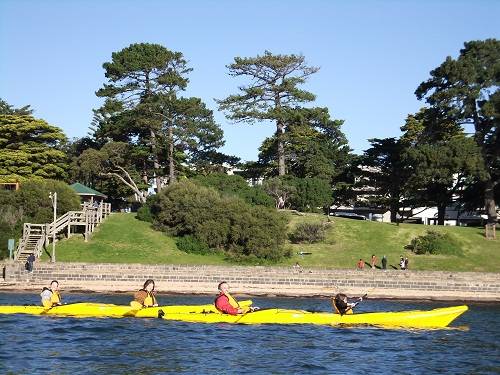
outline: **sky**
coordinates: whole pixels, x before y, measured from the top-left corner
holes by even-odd
[[[0,0],[0,98],[17,107],[29,104],[35,109],[35,116],[61,128],[69,138],[87,136],[93,109],[99,107],[103,101],[94,94],[106,81],[102,64],[111,60],[111,54],[135,43],[158,43],[172,50],[182,52],[193,69],[185,95],[199,97],[214,111],[216,119],[224,131],[226,143],[221,151],[248,160],[257,160],[259,145],[275,131],[272,124],[259,123],[246,125],[232,123],[218,110],[215,100],[237,93],[241,81],[228,75],[227,65],[237,57],[253,57],[268,50],[276,54],[303,54],[309,65],[321,67],[319,72],[312,76],[304,87],[318,96],[313,105],[328,107],[332,118],[345,120],[342,130],[356,154],[368,149],[370,138],[397,137],[407,115],[416,112],[425,103],[416,99],[414,92],[419,84],[429,78],[429,72],[443,62],[447,56],[457,57],[465,41],[500,37],[500,1],[490,0],[341,1],[301,0],[208,1],[98,0]]]

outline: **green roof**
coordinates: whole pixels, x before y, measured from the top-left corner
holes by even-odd
[[[98,191],[79,183],[75,183],[69,186],[79,195],[90,196],[97,196],[105,198],[107,198],[108,197],[104,194]]]

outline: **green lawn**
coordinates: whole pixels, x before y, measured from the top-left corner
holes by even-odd
[[[380,259],[384,255],[388,256],[388,264],[398,265],[400,255],[408,256],[410,269],[424,270],[472,271],[500,272],[500,240],[493,241],[484,239],[482,228],[444,227],[404,224],[397,226],[393,224],[336,218],[332,218],[325,243],[296,245],[288,243],[284,245],[293,249],[293,257],[282,262],[281,265],[291,265],[298,261],[303,266],[341,268],[354,268],[358,259],[362,258],[368,261],[373,253]],[[204,256],[187,254],[177,250],[174,239],[152,229],[149,224],[135,219],[134,214],[112,214],[98,229],[87,244],[80,235],[67,240],[63,240],[56,245],[57,261],[131,263],[156,264],[160,263],[181,264],[223,264],[227,263],[221,255]],[[450,232],[462,245],[465,254],[461,256],[416,255],[404,249],[411,239],[429,229]],[[326,216],[317,214],[295,215],[286,213],[290,218],[289,230],[301,221],[328,221]],[[296,255],[300,251],[311,252],[311,255]]]
[[[185,253],[177,249],[174,239],[151,228],[150,224],[136,219],[134,214],[116,213],[107,218],[94,233],[90,241],[85,243],[82,235],[76,235],[69,239],[56,244],[56,261],[104,263],[134,263],[157,264],[161,263],[178,264],[224,264],[224,257],[220,255],[203,256]],[[44,259],[49,260],[48,256],[44,253]]]

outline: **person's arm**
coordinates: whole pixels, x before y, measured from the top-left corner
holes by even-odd
[[[147,296],[147,292],[143,290],[138,290],[134,295],[134,300],[142,305],[144,305],[144,301]]]

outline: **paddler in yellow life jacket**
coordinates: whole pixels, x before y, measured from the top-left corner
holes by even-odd
[[[50,288],[44,287],[40,295],[42,304],[44,308],[51,308],[62,304],[62,300],[61,296],[59,292],[59,285],[57,280],[53,280],[50,285]]]
[[[347,314],[353,314],[353,309],[357,304],[363,300],[363,297],[359,297],[356,302],[348,302],[348,299],[346,295],[342,293],[339,293],[332,298],[332,306],[335,313],[338,314],[342,315]]]
[[[156,299],[154,290],[155,286],[154,280],[149,279],[145,281],[142,289],[141,289],[134,294],[134,300],[130,302],[131,307],[138,309],[145,307],[154,307],[159,306]]]
[[[229,286],[227,282],[223,281],[224,282],[219,283],[218,287],[219,293],[214,302],[216,309],[222,313],[233,315],[236,315],[248,312],[253,310],[249,307],[241,307],[235,299],[230,295],[229,290]]]

